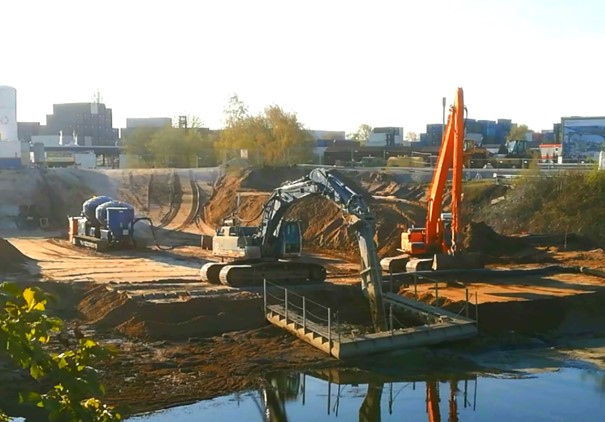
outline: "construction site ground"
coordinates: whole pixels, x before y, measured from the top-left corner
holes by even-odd
[[[171,171],[162,169],[99,172],[59,169],[45,173],[34,170],[29,175],[0,174],[5,204],[35,204],[42,214],[53,222],[48,230],[19,230],[11,223],[15,208],[0,207],[2,273],[5,279],[41,286],[59,298],[52,310],[67,320],[70,336],[75,325],[116,352],[115,358],[102,364],[107,401],[123,408],[127,414],[153,410],[261,386],[268,372],[323,367],[376,365],[376,360],[345,362],[333,360],[305,343],[267,324],[262,313],[262,292],[260,288],[238,289],[199,282],[199,268],[214,257],[200,246],[200,234],[211,235],[221,219],[235,213],[241,219],[256,225],[266,194],[285,180],[292,180],[304,175],[307,169],[294,167],[285,169],[263,169],[242,173],[221,169]],[[465,358],[484,366],[488,360],[484,352],[504,347],[542,344],[549,360],[581,359],[601,368],[605,367],[605,317],[601,311],[605,302],[605,279],[596,276],[556,271],[549,274],[495,278],[478,275],[436,276],[417,284],[417,299],[433,303],[437,294],[440,305],[461,311],[467,286],[473,305],[477,299],[481,337],[470,342],[423,350],[423,362],[430,366],[431,359]],[[320,287],[302,289],[305,295],[340,312],[342,317],[353,324],[369,324],[368,306],[359,285],[356,241],[349,233],[339,209],[321,198],[308,198],[295,205],[289,215],[303,221],[305,252],[328,268],[328,281]],[[155,242],[149,227],[137,227],[137,249],[99,252],[73,247],[67,240],[64,216],[79,214],[82,201],[94,194],[110,195],[133,204],[140,215],[150,215],[156,227]],[[397,255],[398,233],[411,224],[423,224],[425,185],[400,182],[395,175],[367,171],[348,174],[366,190],[376,215],[377,240],[380,257]],[[487,265],[495,269],[535,268],[548,266],[583,267],[605,270],[604,250],[579,243],[557,241],[549,245],[519,244]],[[400,294],[414,296],[413,284],[398,281],[393,284]],[[27,176],[29,181],[17,190],[10,180]],[[15,393],[7,383],[1,381],[0,395]],[[385,289],[391,288],[385,273]]]

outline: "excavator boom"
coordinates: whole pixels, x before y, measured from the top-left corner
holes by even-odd
[[[453,170],[452,179],[452,201],[451,208],[452,220],[451,224],[452,234],[452,243],[455,244],[458,236],[460,222],[459,218],[462,187],[462,177],[464,154],[463,150],[464,144],[464,102],[462,89],[458,88],[453,107],[451,108],[436,166],[430,186],[426,224],[423,232],[424,236],[420,239],[413,239],[421,245],[413,245],[409,240],[408,232],[402,235],[402,250],[413,255],[421,255],[429,253],[448,252],[450,247],[445,240],[444,226],[442,219],[442,204],[450,168]]]

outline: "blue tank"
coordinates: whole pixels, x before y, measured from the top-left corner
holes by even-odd
[[[114,207],[126,208],[132,211],[132,215],[134,215],[134,207],[127,203],[120,201],[115,200],[111,200],[107,202],[104,202],[96,207],[95,216],[96,220],[100,223],[101,227],[108,228],[107,212],[107,208]]]
[[[86,217],[91,225],[97,226],[101,224],[96,218],[96,208],[100,205],[107,202],[113,201],[113,199],[109,197],[105,196],[96,196],[89,199],[83,203],[82,210],[82,215]]]

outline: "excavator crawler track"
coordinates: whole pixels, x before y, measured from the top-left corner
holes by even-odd
[[[262,286],[264,280],[281,285],[293,285],[316,284],[324,282],[326,277],[326,271],[324,267],[318,264],[295,262],[286,262],[276,261],[242,265],[226,265],[220,270],[219,277],[221,283],[225,285],[237,287]]]
[[[406,265],[411,257],[409,254],[403,254],[398,256],[383,258],[380,262],[383,272],[395,273],[404,272],[406,271]]]
[[[207,282],[213,284],[221,284],[219,276],[220,270],[228,264],[224,263],[219,263],[211,262],[203,265],[200,271],[200,277],[203,282]]]

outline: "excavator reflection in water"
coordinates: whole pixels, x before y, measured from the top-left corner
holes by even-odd
[[[301,401],[304,407],[306,399],[306,393],[305,382],[308,375],[304,374],[290,374],[284,373],[271,376],[267,381],[267,386],[260,391],[260,400],[256,402],[264,422],[288,422],[289,420],[286,410],[286,402]],[[474,411],[476,404],[476,378],[472,377],[475,382],[473,403],[471,403],[468,396],[469,390],[469,379],[464,379],[463,390],[458,388],[460,380],[456,379],[449,379],[448,415],[446,420],[442,415],[440,389],[443,383],[435,379],[424,380],[426,391],[426,413],[428,422],[459,422],[458,396],[462,395],[464,408],[472,407]],[[405,388],[411,387],[414,391],[421,382],[395,382],[372,381],[368,380],[366,393],[363,401],[359,409],[358,418],[359,422],[380,422],[382,418],[382,401],[385,388],[388,394],[387,405],[389,414],[393,414],[397,398]],[[335,413],[334,417],[338,417],[343,389],[355,383],[340,384],[327,380],[327,414]],[[333,384],[337,385],[336,399],[333,403]]]

